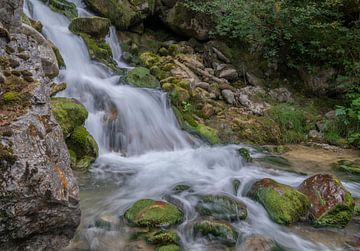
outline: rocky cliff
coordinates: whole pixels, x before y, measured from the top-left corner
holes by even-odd
[[[51,79],[59,73],[58,65],[51,43],[32,27],[21,23],[23,0],[0,0],[0,169],[0,250],[58,250],[65,246],[73,236],[80,220],[79,197],[79,190],[74,176],[70,167],[69,155],[63,137],[62,131],[52,113],[50,103],[50,89]]]

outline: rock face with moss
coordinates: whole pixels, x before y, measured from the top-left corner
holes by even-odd
[[[306,216],[309,209],[310,205],[308,198],[304,194],[289,186],[278,183],[271,179],[266,178],[258,181],[252,185],[251,189],[248,195],[262,204],[265,208],[269,214],[273,221],[279,224],[283,224],[287,225],[298,221]]]
[[[110,46],[106,43],[105,38],[106,35],[109,31],[110,23],[109,19],[93,16],[89,17],[81,17],[73,19],[68,28],[74,33],[82,37],[84,41],[88,48],[91,59],[96,60],[104,64],[113,69],[117,69],[116,64],[112,58],[112,52]]]
[[[232,221],[244,220],[247,216],[247,209],[245,204],[241,202],[234,198],[224,195],[205,195],[200,197],[200,199],[196,207],[199,213],[203,216],[210,216],[216,219]]]
[[[354,202],[349,191],[343,186],[338,178],[329,174],[318,174],[306,179],[300,186],[298,190],[307,195],[311,203],[310,212],[310,216],[314,225],[320,227],[324,226],[339,227],[345,227],[349,223],[352,218],[354,207]]]
[[[173,205],[166,202],[160,201],[156,201],[148,199],[144,199],[138,201],[132,205],[132,207],[126,211],[125,215],[125,219],[131,224],[138,226],[147,227],[155,227],[166,226],[176,224],[182,220],[183,214],[178,208]]]
[[[61,128],[52,114],[49,97],[51,78],[57,75],[58,71],[57,62],[49,42],[36,30],[25,24],[21,25],[22,6],[23,2],[18,0],[10,1],[0,0],[0,27],[7,30],[10,40],[0,34],[0,170],[0,177],[2,181],[0,185],[0,250],[48,250],[53,249],[62,250],[73,236],[80,221],[79,194],[79,189],[71,169],[69,157],[62,133]]]
[[[71,163],[72,168],[79,170],[83,170],[87,168],[95,161],[98,156],[98,147],[96,142],[86,129],[84,126],[85,121],[88,115],[88,113],[83,105],[77,101],[73,99],[63,98],[53,98],[52,101],[53,112],[63,131],[64,137],[69,150]]]

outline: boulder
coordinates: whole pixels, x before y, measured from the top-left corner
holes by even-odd
[[[237,221],[246,219],[247,215],[247,210],[246,205],[242,202],[236,199],[229,196],[223,195],[205,195],[200,197],[200,199],[196,206],[197,211],[203,216],[210,216],[216,219],[232,221]]]
[[[235,104],[235,97],[234,93],[230,90],[224,89],[226,90],[222,90],[221,93],[223,97],[228,104],[233,105]]]
[[[157,79],[157,78],[152,75],[151,74],[149,69],[142,67],[136,67],[128,72],[126,79],[128,83],[137,87],[144,88],[160,88],[160,83]]]
[[[331,81],[334,77],[336,73],[334,69],[330,68],[328,69],[320,69],[315,73],[311,74],[306,71],[307,70],[301,70],[300,69],[299,74],[301,78],[304,82],[305,88],[308,91],[312,94],[319,95],[319,96],[324,95],[332,89],[331,82],[330,84]]]
[[[103,38],[108,34],[111,23],[109,19],[95,16],[88,16],[86,17],[82,17],[74,18],[71,22],[69,27],[70,31],[74,32],[75,33],[85,33],[95,38]]]
[[[227,68],[222,70],[219,72],[219,77],[222,78],[223,78],[230,81],[234,81],[238,79],[238,74],[236,70],[237,69],[231,68]]]
[[[77,9],[76,5],[73,3],[66,0],[49,0],[47,1],[43,0],[43,1],[48,3],[48,6],[54,11],[64,15],[70,19],[70,20],[78,16]]]
[[[146,236],[145,238],[148,243],[155,245],[165,245],[174,244],[178,243],[180,239],[176,232],[174,231],[165,231],[161,230],[159,231],[153,232],[147,235]]]
[[[349,223],[352,218],[354,207],[354,202],[350,192],[345,188],[337,177],[329,174],[317,174],[305,180],[299,187],[299,191],[306,195],[309,199],[311,204],[310,211],[310,216],[314,225],[320,227],[324,226],[339,227],[344,227]]]
[[[268,212],[270,217],[277,223],[286,225],[297,222],[307,215],[310,205],[309,200],[304,194],[289,186],[282,184],[278,183],[272,179],[266,178],[256,182],[252,185],[251,189],[248,194],[252,198],[256,200],[262,204]]]
[[[204,221],[196,222],[193,227],[194,235],[197,236],[204,237],[211,241],[218,241],[228,246],[235,246],[238,238],[238,234],[232,226],[226,222],[218,221],[202,220]]]
[[[21,22],[22,22],[21,18],[23,14],[22,7],[23,9],[23,0],[12,0],[10,4],[8,0],[0,0],[0,22],[4,28],[10,32],[10,33],[15,32],[15,30],[21,27]]]
[[[129,223],[137,226],[146,227],[156,227],[172,225],[179,223],[183,219],[183,214],[178,208],[173,205],[163,201],[156,201],[149,199],[142,199],[133,204],[125,213],[124,217]]]
[[[294,99],[292,97],[292,93],[286,88],[275,88],[269,92],[270,97],[279,102],[286,103],[293,103],[294,101]]]
[[[238,248],[237,250],[240,251],[280,251],[285,250],[277,244],[274,240],[267,238],[263,236],[254,234],[247,237],[243,240],[241,244]]]

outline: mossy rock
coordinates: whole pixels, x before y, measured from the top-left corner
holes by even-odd
[[[233,179],[232,181],[232,185],[234,192],[234,193],[236,196],[238,192],[241,185],[241,181],[238,179]]]
[[[341,172],[348,173],[354,175],[360,175],[360,160],[353,161],[345,160],[341,160],[334,164],[333,165],[334,170]]]
[[[277,223],[286,225],[297,222],[303,217],[307,215],[310,205],[309,200],[306,195],[287,185],[281,184],[271,179],[267,178],[260,180],[253,184],[248,194],[252,198],[256,200],[262,204],[265,208],[273,221]]]
[[[142,67],[136,67],[128,72],[126,79],[128,83],[134,86],[142,88],[160,88],[160,82],[152,75],[151,74],[149,69]]]
[[[69,28],[73,33],[85,33],[94,38],[103,38],[108,34],[111,23],[109,19],[95,16],[88,16],[86,17],[82,17],[74,18],[71,22]]]
[[[88,116],[88,113],[85,107],[75,99],[65,98],[51,98],[52,111],[56,119],[62,128],[63,132],[65,138],[69,137],[72,132],[78,127],[84,125],[85,121]]]
[[[72,19],[78,16],[77,9],[75,4],[65,0],[49,0],[48,3],[49,7],[54,11],[64,15],[70,19]]]
[[[21,93],[14,91],[10,91],[3,94],[3,100],[5,104],[10,104],[18,102],[21,100]]]
[[[179,251],[181,250],[179,246],[174,244],[170,244],[172,245],[167,245],[158,247],[154,250],[156,251]]]
[[[247,148],[240,148],[238,151],[241,157],[247,162],[251,162],[252,160],[252,158],[250,152]]]
[[[238,200],[234,198],[224,195],[205,195],[200,197],[200,199],[196,206],[197,211],[203,216],[210,216],[216,219],[226,220],[232,222],[246,219],[247,215],[247,208],[245,204]]]
[[[189,131],[194,133],[207,142],[213,145],[221,143],[221,142],[218,136],[218,132],[217,130],[203,124],[198,124],[196,127],[192,127]]]
[[[87,168],[95,161],[98,156],[99,149],[97,143],[87,130],[84,126],[79,126],[73,131],[71,135],[66,141],[69,149],[76,154],[76,163],[71,167],[78,170],[83,170]]]
[[[238,234],[234,229],[232,226],[227,223],[219,221],[216,221],[204,220],[194,224],[193,228],[195,236],[199,236],[204,237],[210,240],[211,241],[218,241],[228,246],[235,246],[238,238]]]
[[[338,178],[333,175],[327,174],[317,174],[303,181],[303,183],[299,186],[299,190],[307,196],[311,203],[310,212],[310,216],[315,227],[338,227],[343,228],[351,221],[354,210],[354,201],[350,193],[342,184]]]
[[[171,190],[176,194],[180,194],[186,191],[193,192],[192,187],[190,184],[184,183],[182,183],[177,185]]]
[[[14,154],[12,149],[7,146],[4,146],[4,145],[0,143],[0,166],[2,166],[8,164],[8,165],[12,165],[16,162],[17,158]]]
[[[163,201],[156,201],[149,199],[142,199],[133,204],[131,208],[127,210],[125,214],[125,218],[129,223],[137,226],[148,227],[157,227],[171,225],[179,223],[183,219],[183,214],[178,208],[171,204]]]
[[[53,49],[54,52],[59,66],[59,68],[66,68],[65,62],[58,48],[54,46]]]
[[[176,232],[174,231],[161,231],[163,230],[155,232],[154,232],[147,235],[145,238],[148,243],[155,245],[163,245],[174,244],[178,243],[180,239]]]

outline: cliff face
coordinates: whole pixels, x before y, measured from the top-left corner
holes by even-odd
[[[55,55],[49,42],[39,33],[31,27],[21,23],[23,0],[0,0],[0,250],[58,250],[65,246],[73,236],[80,221],[79,196],[79,190],[70,166],[69,155],[63,137],[61,129],[52,113],[50,105],[50,78],[58,75],[58,67]]]

